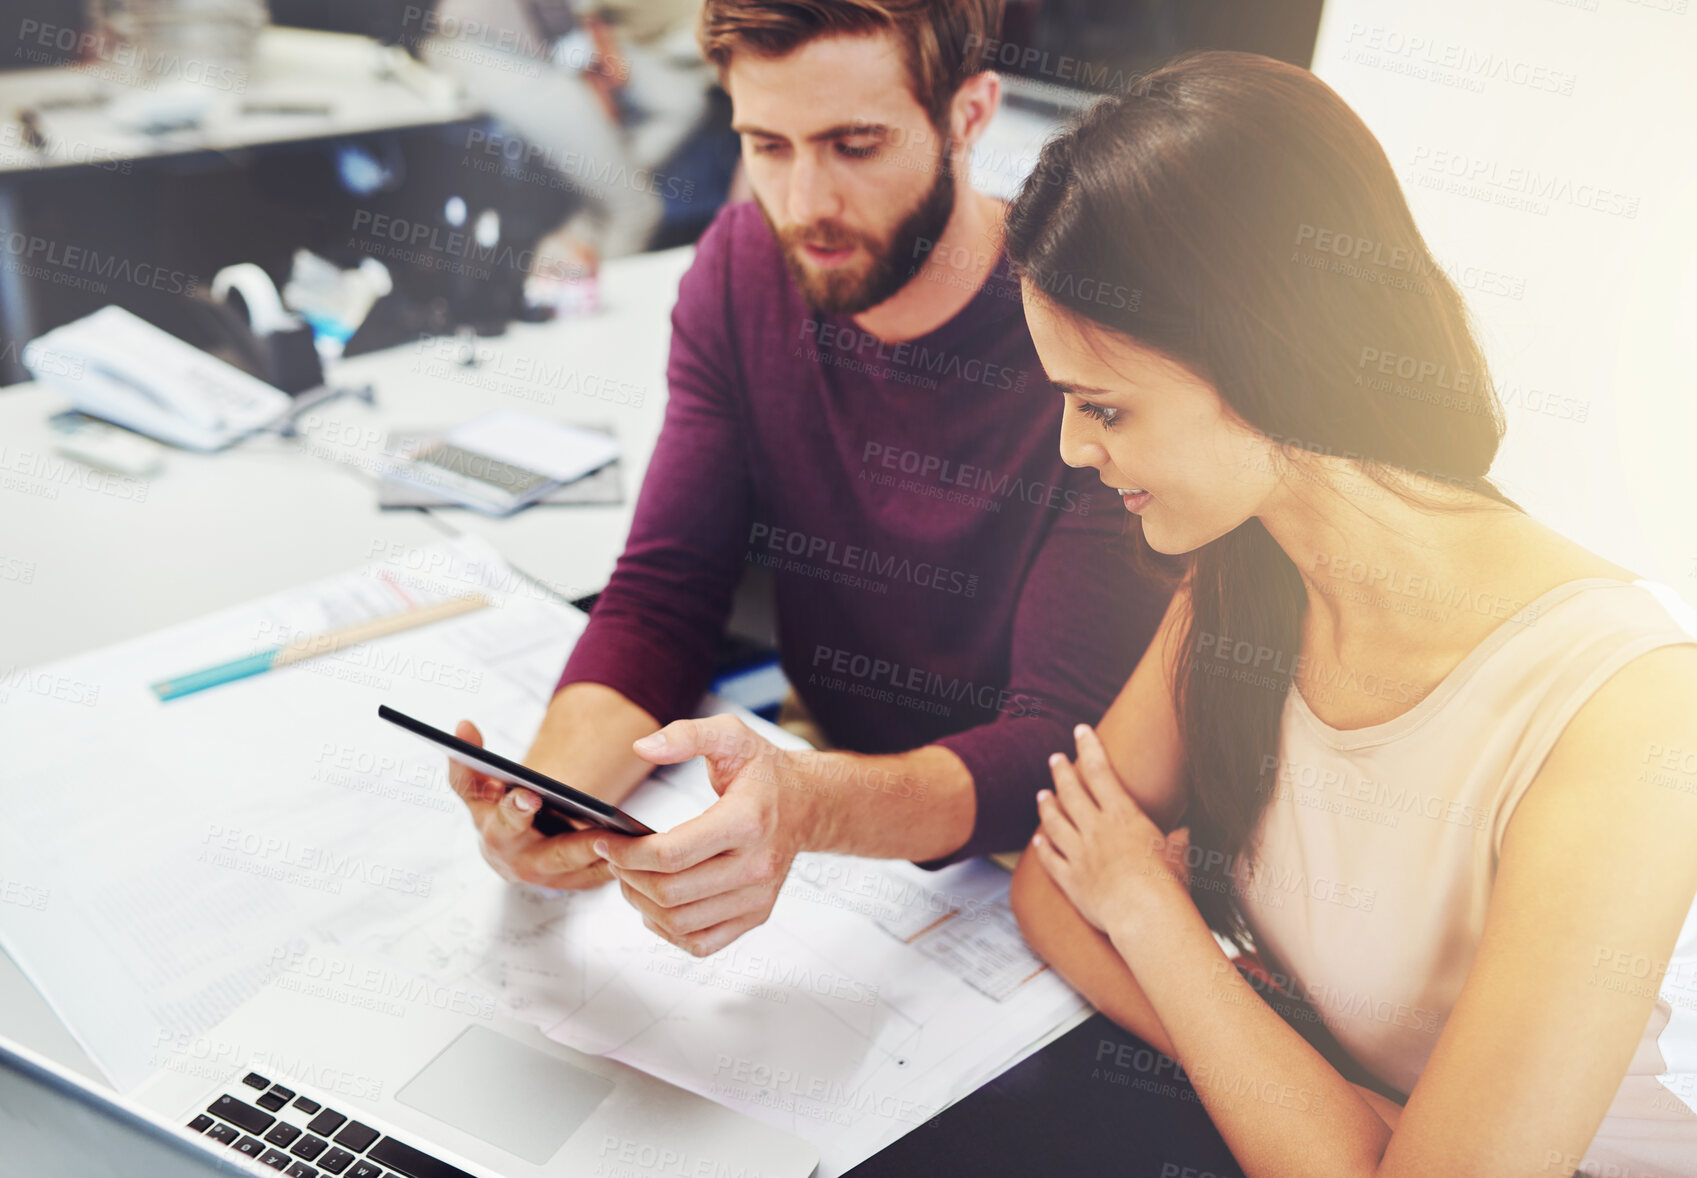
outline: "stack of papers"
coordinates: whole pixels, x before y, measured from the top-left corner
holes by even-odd
[[[617,457],[599,468],[570,482],[561,483],[535,501],[539,505],[568,505],[617,504],[623,502],[622,463]],[[445,498],[437,491],[386,476],[379,479],[378,502],[382,509],[409,509],[454,507],[459,505]],[[396,456],[415,454],[442,440],[442,431],[415,431],[390,436],[391,453]],[[611,428],[584,426],[584,431],[612,435]]]
[[[433,498],[497,515],[517,510],[615,461],[620,446],[608,431],[579,428],[508,409],[485,414],[447,432],[441,439],[421,443],[418,449],[395,458],[384,475],[386,481],[408,484]]]

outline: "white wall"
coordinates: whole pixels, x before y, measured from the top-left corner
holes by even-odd
[[[1385,146],[1427,241],[1469,299],[1507,408],[1508,432],[1494,472],[1507,491],[1542,520],[1604,556],[1697,598],[1697,5],[1693,0],[1327,0],[1312,68],[1352,105]]]

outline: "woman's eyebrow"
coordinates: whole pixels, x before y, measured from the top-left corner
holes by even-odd
[[[1051,385],[1062,393],[1081,397],[1113,395],[1109,390],[1087,386],[1075,385],[1050,379]]]

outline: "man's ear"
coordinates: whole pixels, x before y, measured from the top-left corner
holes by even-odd
[[[951,102],[949,118],[951,133],[957,145],[969,147],[981,138],[999,107],[1002,89],[1000,75],[991,70],[983,70],[971,76],[958,88]]]

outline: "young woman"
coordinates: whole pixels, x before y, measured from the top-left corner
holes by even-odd
[[[1248,1176],[1697,1175],[1697,623],[1674,594],[1573,544],[1517,509],[1486,478],[1504,427],[1462,300],[1422,242],[1382,148],[1337,95],[1306,71],[1250,55],[1207,53],[1173,63],[1049,144],[1008,218],[1008,240],[1040,358],[1067,401],[1060,452],[1120,492],[1148,549],[1182,556],[1186,570],[1157,639],[1099,727],[1079,730],[1078,761],[1052,758],[1054,786],[1039,795],[1041,826],[1015,877],[1014,906],[1030,943],[1102,1010],[1179,1061]],[[1407,1105],[1351,1083],[1244,982],[1214,933],[1252,949],[1279,987],[1302,998],[1361,1073]]]

